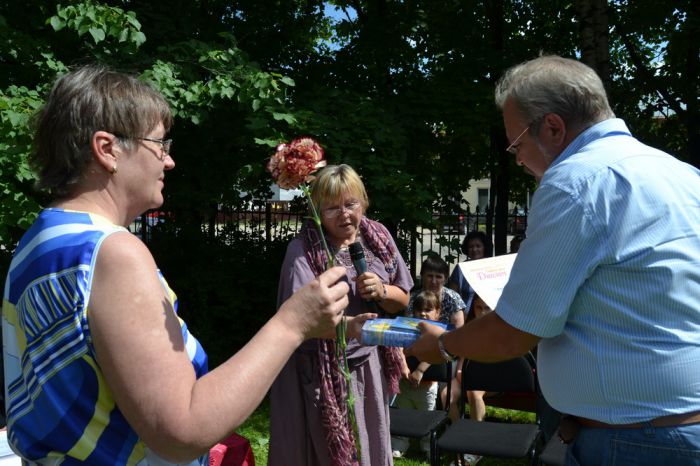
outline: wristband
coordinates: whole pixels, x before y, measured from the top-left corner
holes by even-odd
[[[445,336],[447,332],[443,332],[438,338],[438,346],[440,353],[445,361],[446,362],[451,362],[458,358],[457,357],[447,351],[444,345],[444,336]]]
[[[382,282],[383,292],[382,297],[377,299],[377,301],[381,303],[382,302],[387,299],[387,285],[386,285],[383,283]]]

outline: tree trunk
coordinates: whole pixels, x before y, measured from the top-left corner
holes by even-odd
[[[685,121],[688,133],[688,162],[700,169],[700,112],[698,94],[698,89],[700,82],[700,43],[697,38],[700,37],[700,2],[694,0],[690,6],[687,22],[688,51],[687,56],[686,76],[688,80],[684,100],[687,106],[686,108],[688,117]]]
[[[579,22],[579,29],[580,45],[582,57],[582,62],[588,65],[597,72],[604,84],[606,89],[610,89],[610,59],[609,48],[608,7],[607,0],[575,0],[575,6],[577,15]]]
[[[505,135],[503,129],[503,125],[493,122],[490,128],[490,144],[493,162],[491,176],[491,184],[489,210],[489,214],[487,218],[487,236],[492,234],[491,225],[495,223],[494,252],[497,255],[507,253],[507,234],[508,206],[510,186],[509,162],[508,155],[505,151]],[[487,0],[485,4],[489,27],[491,52],[496,56],[504,56],[503,20],[504,14],[503,0]],[[490,74],[494,88],[497,78],[502,74],[502,69],[493,69]],[[495,212],[495,222],[491,220]]]

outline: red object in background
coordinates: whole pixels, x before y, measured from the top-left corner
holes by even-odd
[[[209,466],[255,466],[255,461],[252,449],[247,439],[235,433],[210,449],[209,462]]]

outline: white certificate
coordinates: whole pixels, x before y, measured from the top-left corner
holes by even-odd
[[[466,280],[473,289],[491,309],[495,309],[503,289],[509,278],[512,267],[517,254],[516,253],[463,262],[458,264]]]

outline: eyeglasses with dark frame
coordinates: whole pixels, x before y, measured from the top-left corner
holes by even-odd
[[[160,139],[144,137],[136,137],[133,139],[148,141],[157,143],[161,145],[162,150],[160,160],[162,161],[165,155],[170,155],[170,150],[172,147],[172,139]]]
[[[516,147],[516,146],[520,140],[530,128],[529,124],[520,134],[505,150],[512,155],[517,155],[518,151],[518,147]]]
[[[137,140],[141,140],[158,143],[161,147],[161,151],[160,156],[156,155],[156,158],[161,161],[165,158],[166,155],[170,156],[170,151],[172,147],[172,139],[161,139],[145,137],[135,137],[125,136],[121,134],[117,133],[112,133],[116,138],[124,140],[128,139]]]

